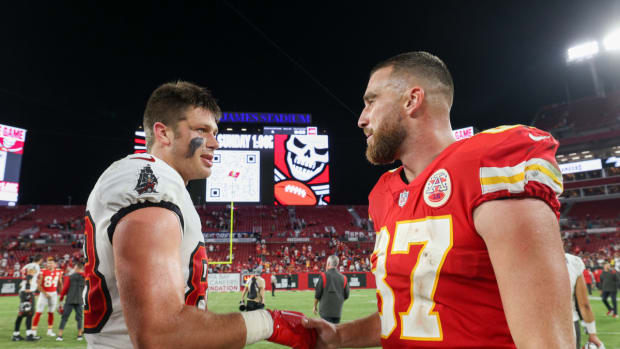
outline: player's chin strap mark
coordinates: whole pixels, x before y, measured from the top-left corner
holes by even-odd
[[[203,145],[204,141],[205,140],[201,137],[196,137],[192,139],[191,139],[188,151],[186,157],[189,158],[193,157],[196,151],[197,150]]]

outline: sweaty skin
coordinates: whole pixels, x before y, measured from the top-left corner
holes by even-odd
[[[189,148],[186,157],[189,158],[193,157],[196,150],[200,148],[203,144],[204,142],[204,138],[200,137],[194,137],[190,142]]]

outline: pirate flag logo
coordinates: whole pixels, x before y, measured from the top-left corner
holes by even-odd
[[[140,173],[136,187],[134,188],[140,196],[145,193],[157,193],[155,188],[158,183],[157,177],[154,174],[149,164],[147,164],[144,168],[140,170]]]

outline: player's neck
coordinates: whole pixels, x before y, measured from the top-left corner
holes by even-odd
[[[444,150],[449,146],[456,141],[452,133],[450,126],[446,127],[428,128],[420,128],[423,132],[408,138],[401,147],[403,150],[399,158],[402,162],[405,175],[409,183],[410,183]]]
[[[152,149],[148,153],[152,155],[163,161],[175,170],[182,178],[184,182],[185,186],[187,186],[189,180],[184,177],[181,171],[176,167],[174,162],[172,158],[172,154],[164,149],[156,145],[153,145]]]

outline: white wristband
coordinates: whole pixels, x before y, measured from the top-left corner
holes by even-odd
[[[596,334],[596,328],[595,321],[591,321],[593,322],[586,323],[584,322],[585,327],[588,334]]]
[[[268,338],[273,334],[273,320],[270,314],[267,310],[262,309],[246,312],[240,312],[245,322],[246,330],[246,341],[245,345],[249,345]]]

